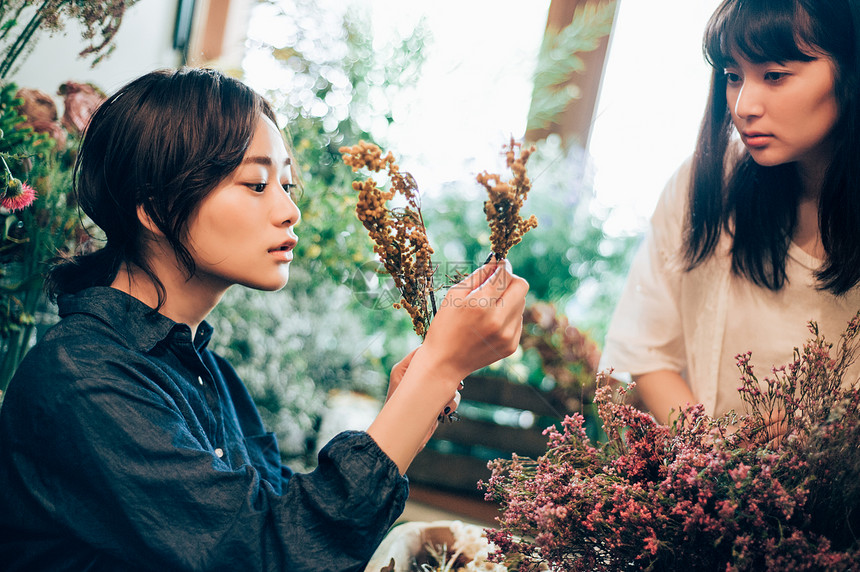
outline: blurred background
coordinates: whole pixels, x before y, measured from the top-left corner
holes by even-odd
[[[300,470],[314,467],[316,450],[340,429],[365,427],[381,404],[390,367],[419,343],[405,312],[390,307],[399,297],[377,270],[370,241],[354,214],[353,172],[341,163],[338,147],[367,139],[394,153],[402,169],[414,175],[422,195],[422,209],[440,275],[475,268],[489,254],[489,233],[482,209],[484,191],[474,180],[479,172],[505,173],[502,146],[512,138],[537,146],[528,166],[533,187],[522,213],[536,215],[540,225],[509,253],[514,269],[532,284],[522,347],[514,356],[476,375],[463,392],[462,423],[442,428],[410,471],[415,498],[480,521],[491,518],[477,487],[488,460],[513,453],[539,455],[542,429],[574,410],[589,417],[599,349],[632,254],[665,181],[693,149],[710,76],[701,54],[701,32],[717,0],[469,0],[137,0],[87,3],[105,8],[101,16],[63,11],[63,2],[0,2],[4,66],[18,48],[4,74],[8,102],[18,88],[37,90],[55,104],[53,122],[69,111],[71,86],[86,85],[101,95],[152,69],[185,65],[216,67],[247,82],[271,100],[297,156],[302,179],[300,240],[288,287],[275,295],[234,288],[208,320],[216,329],[215,347],[238,367],[271,429],[277,432],[287,463]],[[55,146],[37,208],[70,222],[69,233],[36,251],[2,250],[3,373],[7,376],[39,331],[54,320],[33,279],[46,254],[77,240],[65,198],[77,133],[69,130],[66,147]],[[5,213],[6,240],[43,228],[45,219]],[[99,60],[78,53],[112,26],[119,26]],[[54,19],[38,17],[42,9],[55,9]]]

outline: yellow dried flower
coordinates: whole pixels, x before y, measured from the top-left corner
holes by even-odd
[[[354,182],[352,186],[359,194],[356,210],[357,216],[367,230],[374,243],[374,251],[379,257],[387,273],[391,275],[402,297],[393,307],[406,309],[412,319],[414,331],[423,338],[435,311],[435,301],[433,291],[433,274],[435,270],[431,261],[432,249],[427,238],[426,230],[421,213],[418,189],[413,177],[408,173],[401,173],[391,152],[383,155],[379,146],[361,140],[358,145],[340,148],[344,163],[352,167],[354,172],[364,168],[373,172],[387,171],[391,189],[387,191],[380,189],[372,178]],[[406,199],[406,208],[390,209],[385,203],[398,194]]]
[[[477,181],[484,186],[488,194],[488,199],[484,204],[484,209],[491,232],[490,240],[492,251],[499,258],[505,258],[512,247],[521,241],[524,234],[537,226],[538,222],[534,214],[525,220],[518,213],[527,197],[531,184],[526,172],[526,164],[530,155],[536,148],[522,149],[518,157],[516,152],[517,148],[522,148],[512,137],[510,143],[504,147],[507,167],[511,170],[513,177],[510,181],[502,181],[500,175],[485,172],[477,175]]]

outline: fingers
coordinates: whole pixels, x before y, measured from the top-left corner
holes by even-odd
[[[509,261],[506,259],[498,263],[493,273],[477,287],[464,296],[467,300],[486,299],[489,307],[497,307],[504,308],[506,303],[514,305],[509,307],[511,313],[521,315],[525,305],[525,296],[529,289],[528,281],[514,274]]]
[[[423,450],[427,443],[435,432],[439,425],[448,422],[452,422],[455,420],[459,420],[459,416],[456,414],[461,398],[458,390],[455,394],[453,399],[449,401],[442,413],[433,422],[421,445],[419,450]]]
[[[437,421],[444,424],[447,421],[459,420],[459,416],[457,413],[461,399],[460,391],[457,391],[451,401],[449,401],[444,409],[437,419]]]
[[[510,263],[506,261],[501,261],[493,260],[483,265],[469,275],[459,283],[450,288],[449,292],[468,293],[482,286],[486,280],[490,278],[504,262]]]
[[[752,442],[748,446],[764,446],[773,449],[778,449],[788,430],[788,425],[783,411],[775,411],[770,414],[754,437]]]
[[[431,324],[423,346],[430,360],[436,362],[433,367],[442,369],[451,375],[444,376],[452,381],[461,379],[473,371],[512,354],[518,346],[523,326],[522,322],[528,283],[523,279],[512,274],[509,261],[504,260],[491,262],[475,271],[467,280],[451,289],[438,306],[438,311]]]
[[[766,441],[769,446],[775,448],[780,445],[784,436],[788,429],[788,425],[785,420],[784,415],[780,412],[779,414],[771,417],[765,428],[763,440]]]
[[[529,289],[528,282],[512,273],[510,262],[505,258],[504,260],[486,265],[474,273],[470,284],[456,289],[451,289],[443,301],[442,305],[488,310],[490,315],[495,315],[497,329],[503,330],[507,323],[513,320],[521,323],[523,313],[525,306],[525,296]],[[491,268],[492,272],[487,274]]]
[[[475,295],[479,291],[483,292],[491,299],[489,303],[492,307],[498,308],[500,321],[497,325],[498,331],[502,338],[510,341],[504,350],[507,356],[515,351],[520,341],[523,325],[522,319],[526,303],[526,295],[529,289],[529,285],[527,281],[513,274],[510,269],[510,263],[504,259],[505,266],[500,265],[497,271],[482,285],[478,291],[473,291],[469,296]]]
[[[511,263],[506,259],[486,265],[481,268],[493,268],[493,271],[479,284],[469,292],[467,296],[475,296],[485,294],[498,294],[503,293],[507,286],[507,282],[506,278],[513,275]]]
[[[520,277],[514,275],[510,261],[506,259],[494,260],[480,267],[462,281],[449,289],[447,297],[462,299],[468,299],[480,297],[492,300],[498,300],[504,296],[515,297],[524,297],[528,290],[528,282]]]
[[[457,391],[452,399],[446,406],[444,411],[446,415],[448,415],[453,412],[457,411],[459,407],[461,399],[461,394]]]

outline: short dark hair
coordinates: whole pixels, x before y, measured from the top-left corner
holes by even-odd
[[[711,257],[725,227],[733,229],[732,269],[756,284],[778,291],[785,283],[785,258],[795,229],[801,190],[795,165],[759,166],[746,151],[733,165],[728,180],[725,175],[732,125],[726,98],[726,79],[722,70],[738,56],[754,62],[810,61],[824,54],[835,64],[835,93],[840,116],[833,132],[835,150],[822,186],[819,207],[822,242],[828,257],[817,275],[820,287],[841,295],[860,282],[860,250],[855,229],[860,228],[860,84],[857,14],[859,0],[724,0],[710,19],[704,37],[704,55],[713,68],[711,89],[694,158],[685,252],[689,270]]]
[[[172,246],[179,261],[191,277],[195,269],[193,258],[183,243],[189,218],[198,204],[228,175],[240,165],[262,115],[276,121],[273,111],[263,98],[243,83],[212,69],[182,68],[151,72],[129,83],[106,100],[94,114],[85,132],[75,166],[74,195],[79,207],[105,233],[106,243],[100,250],[59,261],[49,272],[45,288],[52,297],[65,293],[73,293],[90,286],[106,286],[112,282],[122,264],[135,264],[150,277],[158,290],[158,308],[164,303],[164,288],[149,266],[143,252],[142,225],[138,217],[138,206],[142,208]]]

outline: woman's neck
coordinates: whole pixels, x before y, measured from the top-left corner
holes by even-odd
[[[820,260],[826,259],[826,252],[822,244],[819,222],[819,200],[827,169],[826,162],[820,158],[816,160],[798,161],[797,166],[802,188],[802,195],[798,205],[797,224],[792,241],[808,254]]]
[[[176,264],[167,269],[160,258],[150,262],[153,271],[164,287],[164,300],[158,312],[176,322],[187,324],[195,333],[199,325],[218,303],[226,289],[218,290],[206,288],[195,278],[188,279],[186,274]],[[152,308],[158,307],[158,289],[150,276],[139,267],[130,263],[122,265],[110,286],[131,295]]]
[[[819,224],[818,199],[803,197],[798,206],[798,212],[797,225],[792,239],[795,244],[808,254],[819,260],[825,260],[826,254],[821,239]]]

